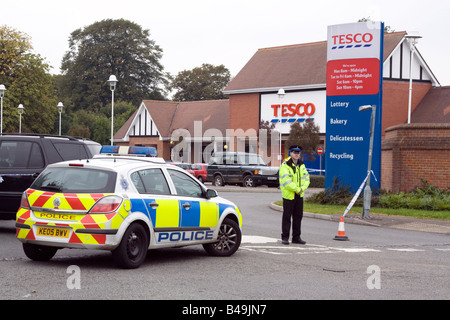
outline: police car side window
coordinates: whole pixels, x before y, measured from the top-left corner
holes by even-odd
[[[145,193],[145,189],[142,181],[140,177],[138,172],[135,172],[131,174],[131,180],[139,193]]]
[[[203,194],[202,188],[200,186],[197,182],[187,175],[179,171],[173,170],[168,169],[169,174],[174,184],[177,194],[178,195],[198,197],[201,197]]]
[[[169,188],[166,180],[161,170],[159,169],[145,169],[131,174],[131,179],[139,193],[158,194],[170,194]]]

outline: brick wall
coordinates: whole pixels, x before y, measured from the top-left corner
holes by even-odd
[[[158,153],[158,157],[161,157],[165,159],[170,159],[170,146],[169,142],[160,140],[159,137],[148,137],[130,136],[130,141],[128,142],[119,142],[115,144],[117,145],[132,146],[136,146],[136,145],[140,146],[153,147],[157,148]]]
[[[386,130],[385,138],[382,144],[382,159],[381,188],[385,190],[390,190],[396,192],[403,191],[407,192],[417,186],[421,186],[421,180],[424,179],[435,186],[441,188],[446,188],[450,186],[450,124],[444,123],[440,124],[404,124],[391,127]]]
[[[260,116],[259,112],[260,100],[260,93],[252,93],[250,94],[241,94],[231,95],[229,99],[230,103],[229,122],[229,128],[236,129],[241,129],[245,131],[249,129],[259,130],[259,120]]]
[[[398,124],[402,124],[407,122],[408,114],[409,88],[409,82],[384,80],[383,83],[382,128],[382,135],[384,135],[386,129]],[[431,87],[431,83],[425,82],[413,82],[411,114],[430,89]]]

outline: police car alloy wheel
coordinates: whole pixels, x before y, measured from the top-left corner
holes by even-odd
[[[237,223],[230,219],[224,219],[219,231],[218,237],[218,241],[214,243],[203,244],[204,249],[210,254],[214,256],[230,256],[236,252],[240,245],[242,236],[241,231]]]

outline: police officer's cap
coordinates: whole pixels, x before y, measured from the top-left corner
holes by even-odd
[[[298,145],[292,145],[289,147],[289,151],[297,151],[301,152],[302,151],[302,147]]]

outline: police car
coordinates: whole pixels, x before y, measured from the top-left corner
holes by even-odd
[[[237,206],[233,203],[218,196],[216,191],[207,188],[183,169],[165,163],[164,159],[153,157],[118,156],[119,150],[125,147],[107,146],[102,149],[102,154],[91,159],[61,162],[49,165],[23,194],[16,218],[16,236],[22,242],[25,254],[32,260],[44,261],[51,259],[60,248],[79,248],[111,250],[115,263],[124,268],[138,268],[145,259],[148,249],[153,249],[201,244],[208,253],[215,256],[230,256],[239,248],[241,241],[242,216]],[[151,148],[137,147],[128,147],[128,154],[140,154],[155,156],[155,150]]]

